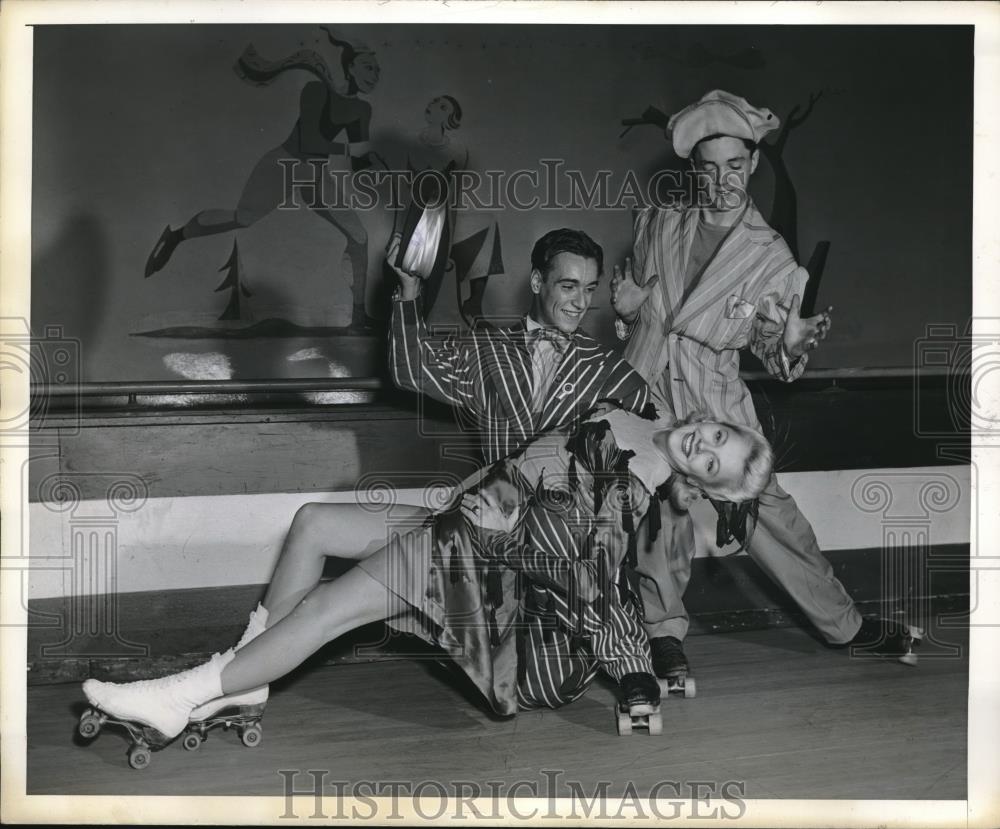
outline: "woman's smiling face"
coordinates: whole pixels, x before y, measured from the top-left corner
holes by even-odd
[[[659,433],[666,438],[658,440],[657,444],[666,455],[673,468],[708,491],[731,490],[741,488],[744,479],[747,462],[753,450],[752,443],[744,433],[724,424],[712,421],[683,425],[669,432]]]

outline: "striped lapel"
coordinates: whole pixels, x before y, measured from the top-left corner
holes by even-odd
[[[574,411],[591,400],[602,386],[604,361],[604,350],[599,343],[588,335],[579,333],[566,351],[552,382],[546,402],[542,410],[537,427],[540,432],[566,423],[573,419]]]
[[[483,362],[482,375],[497,399],[501,409],[509,419],[517,422],[522,432],[530,432],[531,418],[532,375],[531,360],[524,341],[524,321],[511,327],[498,329],[495,335],[487,336],[482,347],[477,349]]]
[[[664,241],[660,242],[669,246],[668,250],[662,252],[662,262],[668,266],[661,269],[660,277],[661,285],[666,302],[663,330],[665,336],[672,329],[674,317],[679,313],[684,289],[684,274],[687,260],[697,225],[697,210],[683,210],[669,233],[658,233],[657,237]],[[666,217],[668,221],[673,217],[668,213]]]
[[[674,318],[673,327],[677,329],[687,323],[730,293],[747,277],[746,264],[748,254],[755,244],[751,237],[749,225],[763,222],[752,200],[715,255],[692,293]],[[692,224],[696,226],[697,210],[689,210],[689,219],[693,218]]]
[[[577,391],[580,365],[579,350],[575,337],[565,351],[551,382],[546,399],[537,419],[536,430],[540,432],[559,422],[568,406],[572,406],[578,396]]]

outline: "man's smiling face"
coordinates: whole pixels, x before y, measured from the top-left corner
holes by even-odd
[[[563,252],[553,256],[547,276],[543,276],[538,270],[533,270],[531,276],[531,287],[536,296],[536,321],[545,326],[552,326],[568,334],[574,333],[581,323],[583,316],[589,308],[598,284],[599,275],[597,261],[573,253]]]

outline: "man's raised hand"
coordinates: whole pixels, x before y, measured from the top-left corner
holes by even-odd
[[[643,285],[639,285],[634,276],[632,262],[630,258],[625,259],[624,271],[619,265],[614,265],[611,289],[612,305],[617,315],[626,323],[631,323],[635,318],[641,306],[648,298],[658,277],[654,273]]]
[[[400,233],[394,233],[391,237],[386,249],[387,262],[400,280],[400,297],[404,300],[416,299],[420,295],[421,283],[420,278],[405,271],[395,264],[398,257],[402,238]]]
[[[822,340],[826,338],[832,325],[831,313],[834,306],[829,306],[821,313],[815,316],[804,319],[800,316],[801,297],[797,294],[793,297],[785,325],[783,341],[787,352],[792,359],[796,359],[809,351],[815,349]]]

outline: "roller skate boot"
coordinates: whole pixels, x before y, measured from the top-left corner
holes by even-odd
[[[619,684],[619,701],[616,713],[618,733],[622,736],[630,735],[634,728],[647,728],[650,735],[662,734],[662,720],[660,710],[660,686],[652,674],[635,672],[624,675]]]
[[[148,765],[151,751],[158,750],[173,741],[184,729],[191,713],[198,705],[222,695],[221,674],[225,666],[232,660],[234,653],[231,649],[224,654],[215,654],[210,661],[194,668],[162,678],[128,683],[112,683],[89,679],[83,683],[83,691],[91,706],[81,717],[78,728],[81,737],[95,738],[106,724],[121,726],[128,732],[131,739],[129,761],[133,768],[143,768]]]
[[[670,636],[651,638],[650,643],[654,671],[660,682],[661,692],[665,695],[673,694],[682,695],[686,698],[693,698],[696,694],[696,686],[694,677],[690,675],[690,667],[680,639]]]

